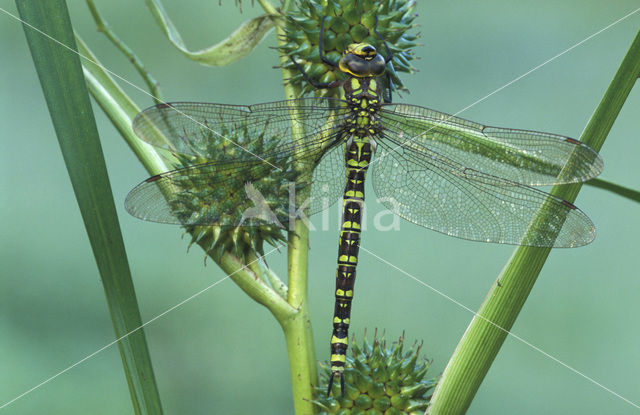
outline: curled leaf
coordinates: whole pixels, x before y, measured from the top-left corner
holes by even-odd
[[[225,39],[214,45],[198,51],[190,51],[159,0],[146,0],[147,5],[158,23],[170,42],[187,57],[202,64],[212,66],[222,66],[230,64],[242,58],[253,50],[274,26],[272,18],[266,14],[247,21],[243,23]]]

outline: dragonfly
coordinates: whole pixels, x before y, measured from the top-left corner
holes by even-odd
[[[344,377],[351,309],[360,243],[365,182],[370,169],[375,193],[386,208],[410,222],[455,237],[476,241],[542,247],[578,247],[592,242],[596,231],[590,219],[572,203],[535,188],[539,186],[583,182],[597,176],[603,169],[602,159],[593,149],[575,139],[550,133],[488,126],[420,106],[392,103],[390,91],[385,92],[384,77],[391,55],[388,46],[386,58],[372,45],[363,43],[349,45],[337,63],[324,56],[321,40],[319,46],[322,61],[344,73],[344,80],[323,84],[306,79],[318,88],[341,88],[341,98],[319,97],[294,99],[246,106],[209,103],[179,102],[160,104],[142,111],[133,122],[133,130],[145,142],[195,162],[191,165],[151,177],[134,188],[125,199],[126,211],[143,220],[184,225],[245,226],[290,225],[296,219],[322,211],[338,200],[343,199],[338,251],[333,329],[330,344],[329,394],[335,379],[344,394]],[[535,221],[536,214],[546,220]]]

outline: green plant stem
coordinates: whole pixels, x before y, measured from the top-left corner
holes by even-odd
[[[134,66],[147,85],[154,101],[157,104],[163,102],[163,101],[157,80],[148,72],[141,61],[129,47],[112,31],[110,26],[102,17],[99,13],[95,5],[93,0],[86,0],[87,4],[96,24],[98,31],[104,33],[107,38],[121,51]]]
[[[286,285],[267,265],[263,259],[258,257],[255,253],[250,253],[248,256],[249,260],[253,262],[254,259],[258,259],[255,261],[256,269],[254,273],[261,275],[265,280],[270,287],[275,291],[283,298],[287,298],[288,287]]]
[[[309,415],[315,413],[316,409],[312,402],[313,398],[313,386],[318,383],[314,344],[308,305],[307,280],[308,276],[309,230],[304,220],[295,220],[293,231],[289,231],[288,257],[288,277],[289,287],[287,293],[288,302],[299,311],[295,318],[281,322],[287,344],[292,386],[294,409],[296,415]],[[294,74],[285,68],[288,57],[281,54],[280,59],[286,99],[298,98],[300,94],[300,88],[293,85],[288,81]],[[283,46],[286,36],[282,24],[286,24],[285,19],[274,18],[279,46]],[[294,134],[303,134],[304,130],[298,125],[292,125]],[[304,200],[306,193],[295,195],[299,200]],[[268,12],[274,14],[278,11],[274,10]]]
[[[258,257],[256,251],[252,251],[247,254],[247,264],[250,270],[258,277],[263,281],[271,288],[273,288],[270,283],[270,280],[268,279],[261,266],[261,262],[262,258]]]
[[[263,261],[261,266],[269,281],[273,289],[280,294],[283,298],[287,298],[288,294],[288,288],[286,284],[279,278],[277,274],[274,273],[272,269],[267,266]]]
[[[276,14],[277,12],[276,8],[267,0],[258,0],[258,2],[265,11],[266,13],[271,14]]]
[[[291,306],[250,269],[251,264],[247,265],[235,256],[225,252],[220,258],[212,254],[208,254],[221,268],[247,295],[260,304],[264,305],[274,315],[278,321],[285,321],[292,318],[298,314],[298,310]],[[206,245],[202,245],[203,249],[206,249]],[[254,261],[258,261],[257,257]]]
[[[308,294],[307,289],[308,269],[309,233],[308,228],[303,220],[295,220],[293,231],[289,231],[288,256],[288,282],[287,301],[299,312],[294,318],[280,322],[284,332],[287,345],[292,385],[294,411],[296,415],[309,415],[315,413],[316,409],[312,402],[313,396],[313,386],[317,384],[317,374],[316,361],[311,324],[308,307]],[[301,90],[287,81],[294,75],[284,67],[288,56],[280,56],[281,68],[286,99],[293,99],[298,97]],[[277,10],[266,10],[274,16],[276,24],[276,33],[280,47],[286,38],[282,25],[286,20],[275,17]],[[294,133],[302,134],[303,130],[297,125],[292,125]],[[307,195],[303,193],[295,196],[302,199]]]
[[[550,252],[550,248],[518,247],[490,290],[480,309],[470,324],[455,350],[434,393],[427,413],[433,415],[465,413],[490,367],[531,290]],[[590,120],[581,137],[582,141],[596,150],[600,150],[620,110],[640,73],[640,31],[632,44],[600,103]],[[582,184],[554,186],[552,194],[574,202]],[[545,218],[537,217],[534,222]]]
[[[317,374],[315,356],[308,305],[307,281],[308,277],[308,228],[303,221],[299,220],[295,222],[294,232],[289,232],[288,261],[289,287],[288,292],[288,303],[299,311],[294,317],[281,322],[287,345],[293,393],[295,414],[314,414],[314,406],[310,401],[313,395],[313,386],[317,384]]]
[[[104,69],[96,57],[90,50],[81,38],[76,33],[76,40],[79,52],[84,58],[83,63],[83,70],[87,84],[92,95],[148,172],[152,175],[158,174],[169,170],[163,159],[155,151],[153,147],[137,138],[132,128],[132,120],[140,111],[133,101],[129,98],[108,73]]]

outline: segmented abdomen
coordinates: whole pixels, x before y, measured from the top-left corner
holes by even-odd
[[[347,143],[345,160],[346,164],[346,183],[343,201],[342,225],[340,234],[337,267],[334,317],[333,322],[333,332],[331,340],[331,360],[332,382],[334,376],[342,377],[346,360],[346,353],[348,346],[348,332],[350,320],[350,315],[360,238],[362,211],[364,199],[364,185],[366,172],[371,159],[371,144],[368,137],[352,137]]]

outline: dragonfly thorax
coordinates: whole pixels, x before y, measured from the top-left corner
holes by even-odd
[[[380,83],[373,78],[357,78],[353,77],[345,81],[344,86],[344,98],[351,110],[346,123],[348,127],[348,133],[360,137],[369,137],[376,136],[380,130],[380,126],[377,113],[381,106],[382,99]]]

